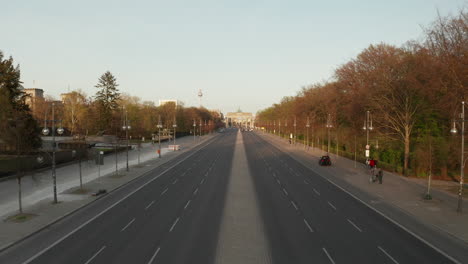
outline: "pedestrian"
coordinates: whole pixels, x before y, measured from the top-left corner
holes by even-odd
[[[372,157],[369,162],[370,169],[373,169],[375,166],[375,161]]]

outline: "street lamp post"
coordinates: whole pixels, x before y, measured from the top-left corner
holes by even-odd
[[[162,125],[161,120],[160,114],[158,117],[158,122],[157,126],[158,130],[158,155],[160,159],[161,157],[161,142],[160,137]]]
[[[44,122],[45,124],[42,133],[46,136],[48,135],[50,131],[47,127],[47,122],[51,122],[52,124],[52,139],[53,143],[52,150],[53,154],[52,155],[52,169],[53,187],[54,203],[58,203],[57,194],[56,170],[56,157],[55,153],[56,149],[55,132],[56,132],[55,126],[56,122],[60,122],[60,125],[62,122],[62,120],[55,120],[55,103],[52,103],[52,120],[49,120],[45,119]],[[59,135],[63,134],[64,130],[61,125],[59,126],[61,127],[57,128],[57,132]]]
[[[465,108],[464,110],[465,103],[466,102],[462,101],[462,110],[459,121],[457,122],[461,122],[461,150],[460,171],[460,179],[459,184],[458,201],[457,212],[462,213],[463,199],[462,193],[463,195],[464,177],[464,170],[466,159],[465,161],[464,154],[464,136],[465,124],[464,126],[465,120]],[[458,132],[454,120],[453,127],[451,130],[451,133],[455,134]]]
[[[193,123],[193,127],[194,141],[196,141],[196,122],[194,118]]]
[[[122,127],[126,134],[126,170],[128,173],[129,169],[129,155],[128,151],[129,145],[129,141],[128,132],[131,128],[131,127],[129,123],[128,117],[128,113],[124,106],[124,123]]]
[[[309,117],[307,117],[306,130],[306,137],[307,145],[307,149],[309,149],[309,130],[310,124]],[[306,146],[305,147],[306,149]]]
[[[287,127],[287,118],[285,121],[285,129],[286,137],[289,138],[289,131]]]
[[[331,114],[328,114],[327,122],[326,125],[328,136],[328,142],[327,151],[327,155],[329,155],[330,145],[330,129],[333,127],[331,123]]]
[[[203,123],[202,125],[202,119],[198,120],[200,121],[199,124],[199,130],[200,134],[198,135],[200,135],[199,140],[201,140],[202,132],[202,127]]]
[[[174,116],[173,126],[174,132],[173,131],[174,135],[174,145],[176,145],[176,130],[177,126],[176,119]]]
[[[294,124],[293,122],[294,129],[293,144],[296,145],[296,140],[297,136],[296,131],[296,117],[294,117]]]
[[[281,120],[279,120],[279,134],[278,134],[281,139]]]
[[[369,132],[373,130],[372,122],[372,118],[370,112],[371,111],[366,111],[366,118],[364,122],[363,130],[367,131],[366,132],[366,150],[365,152],[366,158],[369,158],[370,156],[369,135]]]

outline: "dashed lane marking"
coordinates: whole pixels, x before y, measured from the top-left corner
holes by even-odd
[[[172,232],[178,222],[180,218],[178,217],[174,222],[169,231],[170,232]]]
[[[398,264],[400,263],[396,261],[390,254],[385,251],[382,247],[378,246],[379,251],[380,250],[390,259],[396,264]]]
[[[305,185],[306,184],[308,184],[310,183],[306,180],[304,180]]]
[[[329,202],[328,203],[330,207],[331,207],[336,211],[337,210],[335,206]]]
[[[284,189],[282,189],[286,196],[287,194],[288,196],[288,191],[287,193],[286,189],[282,188]]]
[[[184,207],[184,210],[187,209],[187,208],[189,205],[191,201],[192,200],[189,200]]]
[[[158,254],[160,250],[160,247],[158,247],[156,251],[153,255],[148,263],[148,264],[152,264],[154,260]]]
[[[296,204],[292,201],[291,202],[291,203],[297,211],[298,209],[299,211],[299,209]]]
[[[317,195],[321,195],[319,194],[321,193],[314,188],[313,190]]]
[[[150,202],[145,208],[145,210],[146,210],[153,205],[155,201],[154,200]]]
[[[315,232],[313,230],[306,219],[303,219],[303,220],[305,224],[309,230],[311,232]]]
[[[177,183],[178,179],[176,178],[172,183],[173,185]]]
[[[91,263],[94,258],[103,251],[106,247],[107,246],[103,246],[100,250],[95,253],[87,262],[84,263],[87,264]]]
[[[161,194],[160,196],[164,195],[168,190],[168,188],[166,188]]]
[[[121,229],[121,232],[125,231],[136,219],[137,218],[133,218],[126,226]]]
[[[325,253],[329,259],[332,264],[335,264],[334,260],[332,259],[330,255],[325,248],[322,248]]]
[[[356,224],[351,221],[352,220],[347,219],[348,222],[360,232],[362,232],[362,231]]]
[[[193,195],[196,195],[198,192],[198,187],[193,193]]]

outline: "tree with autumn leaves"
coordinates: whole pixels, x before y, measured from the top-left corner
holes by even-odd
[[[364,146],[362,127],[367,110],[372,113],[375,128],[372,133],[371,150],[382,163],[407,175],[411,174],[424,175],[427,170],[427,159],[433,159],[438,173],[443,176],[450,176],[457,166],[459,149],[455,139],[449,133],[451,123],[460,111],[461,100],[466,100],[468,81],[468,14],[462,11],[456,16],[437,19],[425,32],[426,38],[420,43],[412,41],[400,47],[384,44],[371,45],[360,53],[357,57],[342,65],[336,70],[333,81],[313,85],[303,88],[295,97],[287,97],[281,102],[259,112],[257,118],[259,122],[265,124],[275,122],[277,130],[280,120],[283,125],[288,119],[290,124],[295,116],[298,121],[298,136],[304,138],[305,128],[305,120],[309,117],[314,135],[311,140],[316,143],[326,141],[324,125],[329,113],[334,122],[332,144],[336,149],[345,153],[354,149],[354,140],[359,141],[358,151],[362,158]],[[428,141],[435,153],[428,156]]]

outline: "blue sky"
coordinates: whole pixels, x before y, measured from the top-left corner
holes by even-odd
[[[230,0],[113,1],[95,0],[68,1],[60,0],[24,1],[0,0],[0,50],[20,64],[24,86],[33,87],[33,81],[49,95],[57,97],[68,89],[81,89],[91,96],[96,92],[95,85],[99,76],[109,69],[116,77],[122,92],[137,96],[145,100],[156,102],[160,99],[177,99],[189,106],[198,104],[197,92],[199,88],[204,92],[203,105],[211,109],[219,109],[224,112],[233,111],[240,107],[244,111],[255,112],[279,101],[283,96],[294,95],[304,86],[332,78],[333,70],[352,58],[369,45],[382,42],[399,45],[409,40],[423,38],[422,26],[428,26],[437,17],[437,9],[441,15],[456,14],[461,7],[467,6],[468,0],[328,0]]]

